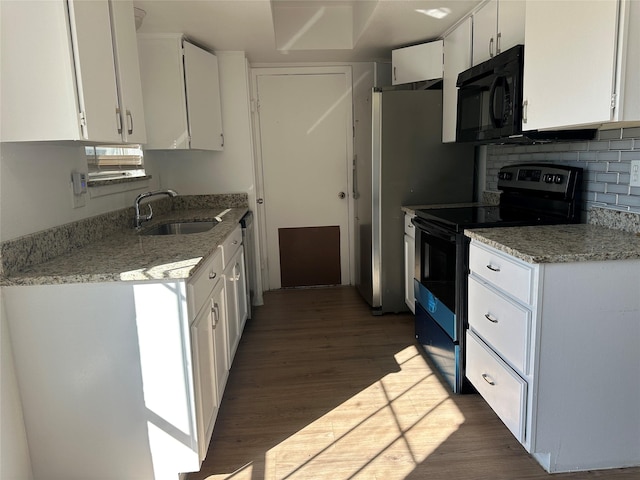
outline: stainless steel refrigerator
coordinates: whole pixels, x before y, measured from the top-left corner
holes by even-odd
[[[360,155],[354,163],[355,211],[356,284],[360,293],[371,306],[374,314],[407,311],[404,299],[404,213],[400,207],[408,205],[446,204],[474,201],[474,147],[468,144],[442,144],[442,93],[441,89],[419,90],[399,90],[392,88],[375,88],[372,92],[371,101],[372,111],[371,156]]]

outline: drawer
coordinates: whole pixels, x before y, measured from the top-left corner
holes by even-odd
[[[525,437],[526,401],[527,383],[507,365],[488,347],[470,331],[467,332],[466,376],[484,399],[518,440],[523,444]]]
[[[240,225],[238,223],[238,226],[227,238],[219,247],[222,251],[222,260],[224,269],[234,256],[236,252],[242,245],[242,230]]]
[[[532,315],[530,310],[512,301],[491,289],[471,275],[468,284],[468,318],[469,326],[505,360],[526,376],[529,372],[529,347]]]
[[[415,227],[411,221],[411,219],[415,217],[416,216],[411,214],[407,213],[406,212],[404,219],[404,230],[405,234],[409,235],[410,237],[415,238]]]
[[[469,255],[469,266],[471,271],[517,299],[527,304],[532,304],[533,298],[532,294],[533,284],[533,266],[519,262],[514,258],[495,250],[484,247],[472,242],[470,246]]]
[[[189,301],[189,307],[191,308],[190,317],[193,320],[203,305],[210,298],[212,290],[220,279],[222,279],[223,268],[221,252],[217,251],[206,259],[204,264],[199,267],[197,272],[189,279],[187,286],[187,293]]]

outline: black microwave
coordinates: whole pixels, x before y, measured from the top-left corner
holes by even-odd
[[[456,138],[457,142],[482,142],[520,135],[522,131],[523,61],[524,49],[523,45],[517,45],[508,50],[459,74],[457,82],[458,92]]]
[[[458,93],[456,135],[456,142],[495,143],[527,143],[557,141],[588,140],[595,138],[597,129],[584,129],[541,131],[534,130],[522,131],[524,45],[517,45],[500,54],[459,74],[457,81]]]

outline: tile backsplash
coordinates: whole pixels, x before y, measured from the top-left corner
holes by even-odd
[[[549,163],[580,167],[584,169],[583,208],[588,211],[596,207],[640,215],[640,187],[630,187],[631,160],[640,160],[640,127],[609,130],[602,130],[597,133],[596,139],[589,141],[524,145],[491,145],[487,147],[486,166],[486,190],[497,190],[497,172],[503,166],[515,163]]]

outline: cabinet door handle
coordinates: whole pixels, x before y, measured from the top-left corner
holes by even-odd
[[[210,280],[211,279],[215,279],[217,277],[217,273],[215,272],[210,272],[208,276]]]
[[[127,130],[129,135],[133,134],[134,126],[133,118],[131,113],[130,110],[127,110],[126,113],[129,129]]]
[[[122,134],[123,129],[122,126],[122,119],[121,112],[119,108],[116,108],[115,110],[116,116],[117,128],[117,132],[118,134]]]
[[[219,307],[217,302],[214,302],[211,309],[213,316],[212,328],[215,330],[219,322]]]
[[[490,376],[484,373],[481,375],[484,380],[490,385],[494,386],[495,384],[495,383],[491,378]]]
[[[396,70],[397,70],[395,66],[393,68],[393,80],[396,81],[397,79]]]
[[[494,39],[495,38],[491,37],[489,43],[489,54],[490,58],[493,58],[494,56],[493,45],[494,47]]]
[[[486,319],[493,323],[498,323],[498,319],[497,319],[493,317],[488,313],[487,313],[484,315]]]
[[[238,244],[238,240],[234,240],[232,243],[233,245],[237,245]]]
[[[501,45],[500,47],[501,39],[501,32],[498,32],[496,38],[496,55],[501,53]]]
[[[492,271],[496,272],[500,272],[500,268],[499,267],[495,267],[490,264],[489,264],[485,267]]]
[[[224,134],[222,133],[220,134],[221,140],[221,147],[224,147]]]

